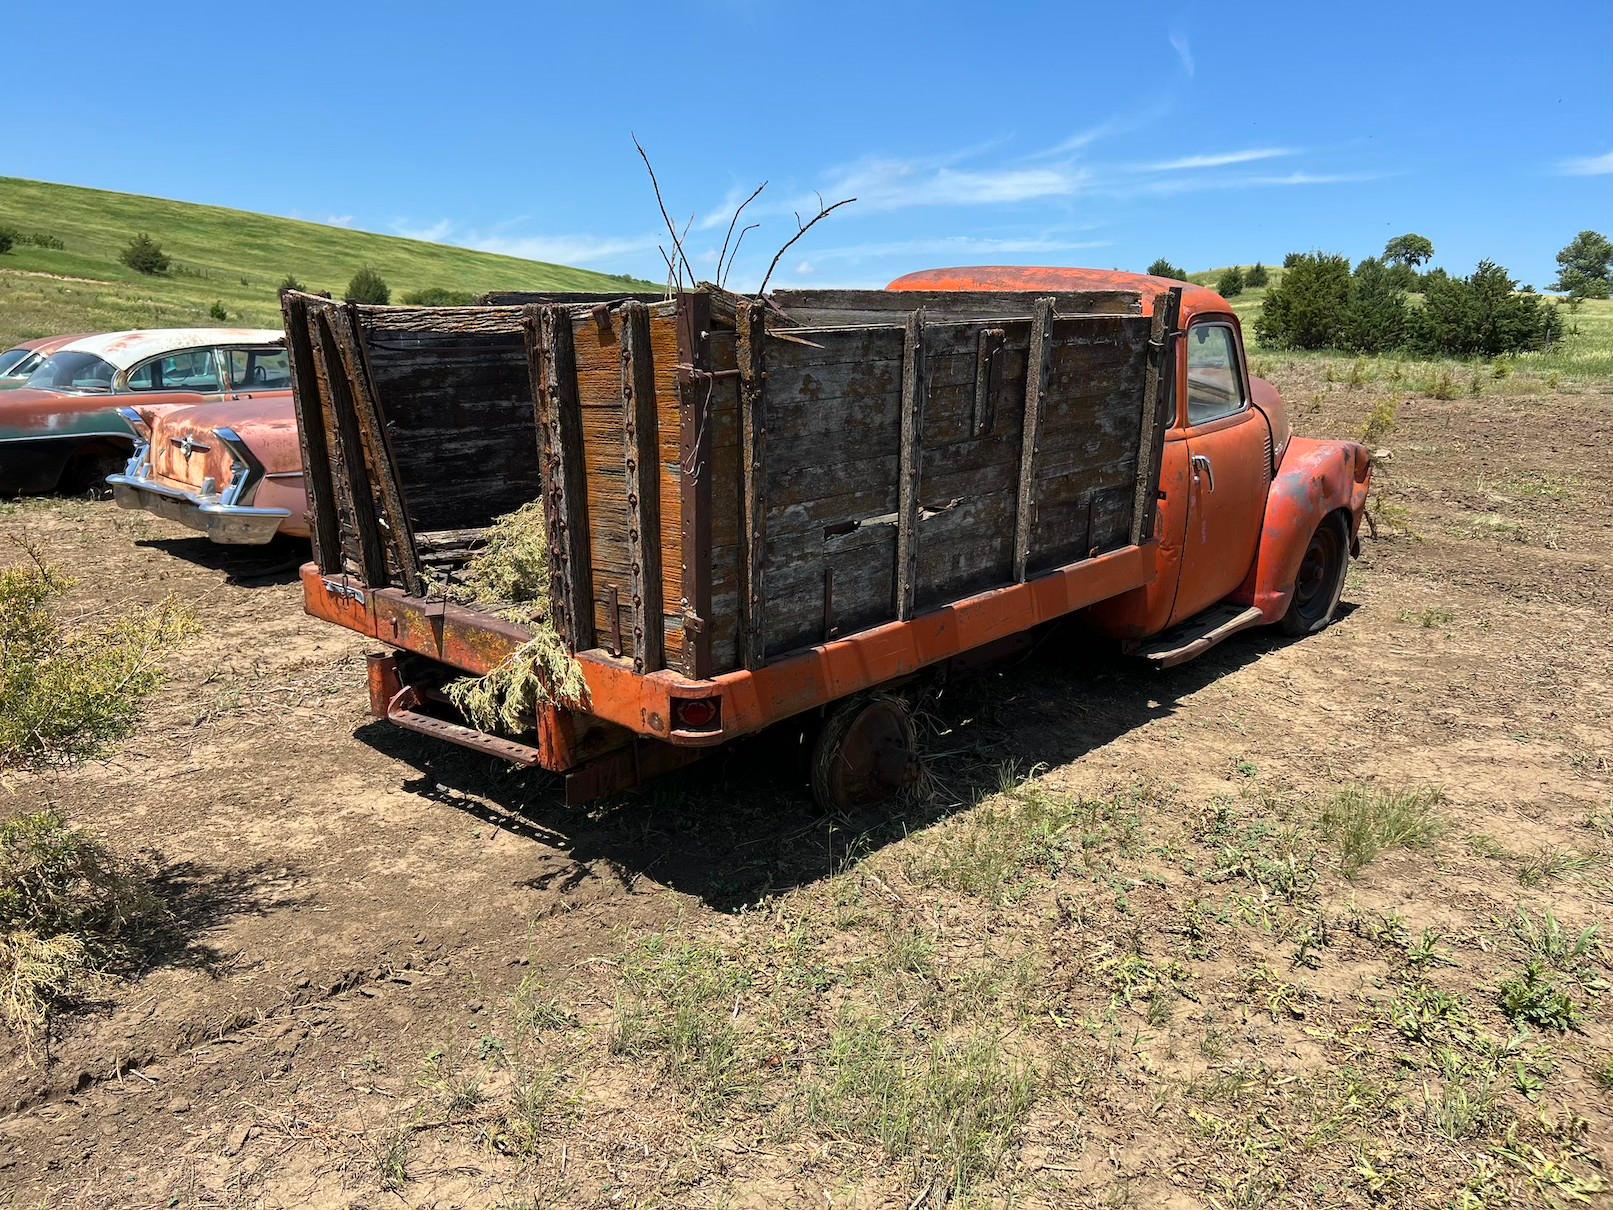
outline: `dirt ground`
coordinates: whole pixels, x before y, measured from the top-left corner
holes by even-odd
[[[230,554],[163,522],[88,501],[33,502],[0,512],[0,535],[31,534],[74,577],[86,609],[179,595],[202,617],[138,735],[103,766],[15,786],[11,807],[56,803],[121,846],[153,853],[176,924],[141,972],[60,1025],[46,1058],[11,1047],[0,1076],[0,1206],[917,1206],[959,1200],[1021,1205],[1603,1204],[1613,1153],[1613,1043],[1605,951],[1592,946],[1571,977],[1578,1029],[1515,1032],[1496,1006],[1498,981],[1517,968],[1518,906],[1577,930],[1613,919],[1612,391],[1496,380],[1454,400],[1323,381],[1323,363],[1267,365],[1306,434],[1356,437],[1375,402],[1396,401],[1376,519],[1334,627],[1302,642],[1246,635],[1181,669],[1153,676],[1055,635],[1030,662],[951,688],[930,703],[937,791],[927,803],[865,819],[821,819],[796,787],[778,743],[759,743],[594,811],[566,810],[547,782],[370,722],[365,712],[363,640],[301,613],[294,547]],[[1001,1018],[996,1045],[1032,1074],[975,1154],[844,1108],[869,1097],[822,1074],[848,1071],[839,1004],[867,993],[893,1037],[940,1012],[932,1042]],[[1314,806],[1349,784],[1438,793],[1443,830],[1424,847],[1393,848],[1347,879]],[[1023,819],[1030,803],[1109,804],[1057,833],[1058,860],[980,889],[998,818]],[[1476,1038],[1512,1038],[1479,1118],[1442,1118]],[[1023,972],[973,1017],[957,1005],[958,970]],[[804,996],[779,991],[804,950],[829,974]],[[712,1083],[712,1029],[739,1039]],[[670,960],[693,946],[715,958],[686,978]],[[918,956],[867,965],[909,935]],[[533,1107],[534,1069],[562,1092]],[[1360,1088],[1331,1081],[1360,1068]]]

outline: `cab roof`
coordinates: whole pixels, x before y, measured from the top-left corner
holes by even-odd
[[[1178,286],[1182,288],[1181,322],[1199,313],[1232,313],[1232,308],[1220,295],[1208,287],[1142,273],[1069,267],[978,266],[934,269],[907,274],[891,282],[887,289],[894,291],[927,291],[1075,292],[1105,290],[1133,290],[1141,293],[1143,314],[1151,314],[1155,294]]]
[[[220,345],[262,345],[282,342],[285,334],[278,329],[221,328],[174,328],[126,331],[86,336],[65,345],[58,351],[88,353],[100,358],[119,370],[127,369],[145,358],[182,349]]]
[[[89,335],[89,333],[74,333],[69,334],[43,337],[20,341],[11,348],[47,354]]]

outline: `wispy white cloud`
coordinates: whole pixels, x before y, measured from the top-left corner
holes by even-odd
[[[1293,149],[1281,148],[1256,148],[1228,152],[1191,155],[1165,161],[1142,165],[1142,170],[1152,172],[1163,172],[1193,170],[1228,166],[1294,155]]]
[[[356,219],[350,214],[334,214],[326,216],[320,221],[326,225],[345,228],[351,227]]]
[[[1178,58],[1185,73],[1190,77],[1195,76],[1195,64],[1190,44],[1185,32],[1180,30],[1172,30],[1169,35],[1169,41]]]
[[[1363,182],[1380,179],[1392,174],[1375,172],[1323,173],[1296,171],[1287,174],[1271,175],[1218,175],[1190,174],[1160,179],[1116,181],[1097,192],[1119,197],[1142,195],[1165,197],[1194,192],[1223,190],[1315,186]]]
[[[405,222],[393,223],[393,231],[401,237],[430,243],[444,243],[453,232],[454,225],[450,219],[442,219],[424,226],[418,226]]]
[[[640,257],[666,241],[665,237],[647,234],[623,236],[586,234],[520,234],[508,230],[509,223],[500,223],[487,230],[463,228],[453,220],[445,218],[428,223],[395,222],[391,225],[394,233],[407,238],[496,253],[526,259],[568,265],[589,266],[621,257]]]
[[[1088,170],[1071,165],[1034,165],[1014,164],[989,168],[962,168],[932,159],[868,158],[832,171],[821,193],[828,199],[856,196],[858,211],[866,213],[929,206],[1001,205],[1077,195],[1092,175]]]
[[[1584,176],[1613,174],[1613,150],[1604,154],[1573,157],[1558,162],[1557,170],[1561,175]]]
[[[813,262],[836,261],[854,262],[886,257],[931,256],[956,258],[1037,253],[1051,253],[1110,246],[1109,240],[1077,240],[1054,235],[991,237],[955,236],[851,244],[814,249]]]

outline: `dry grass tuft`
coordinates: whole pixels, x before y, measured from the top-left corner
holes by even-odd
[[[1445,823],[1437,808],[1444,802],[1443,792],[1437,789],[1399,790],[1370,787],[1351,787],[1336,794],[1323,810],[1320,821],[1323,832],[1340,848],[1342,873],[1351,878],[1386,849],[1401,847],[1425,847],[1444,831]]]

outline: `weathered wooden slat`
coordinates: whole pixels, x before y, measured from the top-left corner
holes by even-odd
[[[704,293],[683,294],[678,313],[678,342],[680,369],[680,518],[682,529],[682,670],[686,676],[702,678],[711,674],[713,568],[712,564],[713,482],[716,472],[712,457],[713,433],[712,407],[714,380],[709,377],[710,302]]]
[[[640,673],[657,671],[665,666],[662,600],[659,456],[653,353],[651,348],[649,311],[643,302],[631,301],[622,305],[621,384],[625,482],[628,508],[627,534],[630,569],[634,669]]]
[[[539,442],[540,469],[552,579],[551,596],[557,627],[572,650],[587,650],[594,645],[593,583],[588,541],[587,499],[571,323],[566,309],[534,305],[523,310],[523,328]]]
[[[736,362],[740,383],[741,534],[739,543],[741,580],[739,592],[741,660],[745,668],[755,668],[765,660],[767,627],[764,609],[764,567],[766,528],[763,482],[766,445],[766,333],[764,304],[753,302],[740,305],[736,313]]]
[[[1051,297],[1043,297],[1034,304],[1032,328],[1029,342],[1025,397],[1021,430],[1021,452],[1015,522],[1015,540],[1013,560],[1013,573],[1016,583],[1025,581],[1030,551],[1034,514],[1035,462],[1040,430],[1040,414],[1051,368],[1051,341],[1055,300]]]
[[[1035,305],[1049,295],[1044,292],[952,291],[783,290],[772,293],[773,301],[806,329],[829,320],[834,323],[901,322],[896,314],[922,307],[936,317],[986,319],[1024,317],[1033,314]],[[1053,293],[1057,308],[1068,315],[1084,313],[1117,315],[1138,314],[1141,310],[1141,295],[1133,290],[1101,290]]]
[[[1166,370],[1166,357],[1175,353],[1174,335],[1182,288],[1176,287],[1155,297],[1137,455],[1137,470],[1130,538],[1135,545],[1151,536],[1153,507],[1158,497],[1158,464],[1154,456],[1154,449],[1168,423],[1163,420],[1162,388],[1173,376]]]
[[[405,588],[411,595],[423,595],[424,587],[413,542],[412,526],[397,478],[397,464],[391,450],[381,408],[364,348],[363,338],[355,305],[347,304],[331,315],[335,346],[343,364],[373,490],[377,493],[378,516],[384,515],[384,535]]]
[[[924,310],[920,308],[909,314],[905,328],[900,413],[900,440],[898,526],[895,578],[895,614],[900,621],[911,617],[917,585],[918,559],[918,518],[922,465],[923,424],[926,389],[924,369]]]
[[[1162,463],[1164,437],[1174,420],[1177,403],[1176,366],[1182,288],[1173,286],[1162,298],[1155,298],[1155,315],[1165,312],[1158,325],[1158,347],[1151,358],[1144,394],[1144,424],[1152,426],[1149,440],[1140,446],[1136,506],[1132,531],[1134,544],[1153,538],[1159,496],[1158,487]]]
[[[307,490],[307,510],[315,559],[322,573],[329,574],[342,570],[342,556],[339,522],[328,444],[326,440],[325,406],[320,391],[307,319],[307,305],[302,295],[288,290],[281,295],[282,316],[287,339],[292,389]]]
[[[312,314],[318,338],[314,348],[329,394],[330,409],[334,417],[356,539],[360,572],[365,583],[372,586],[390,585],[382,533],[379,527],[365,448],[361,435],[349,382],[333,329],[333,320],[343,314],[339,308],[327,305],[315,309]]]

